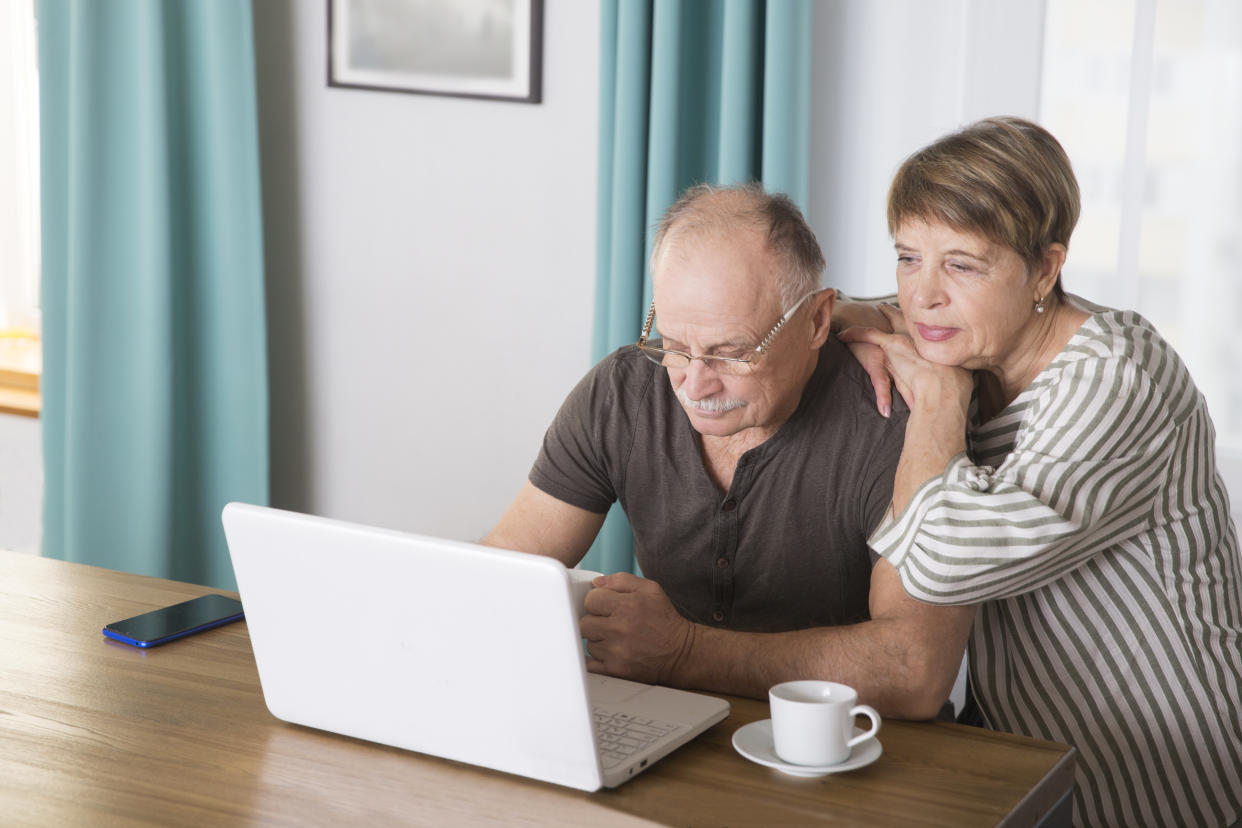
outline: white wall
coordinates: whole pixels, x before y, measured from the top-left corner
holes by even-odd
[[[533,105],[326,87],[326,4],[301,0],[260,0],[254,4],[267,257],[273,438],[273,501],[276,505],[389,527],[459,538],[479,537],[490,528],[525,479],[546,427],[565,394],[588,368],[595,253],[599,3],[547,0],[545,13],[543,104]]]
[[[886,192],[894,172],[908,154],[965,123],[992,115],[1035,116],[1038,110],[1044,11],[1043,0],[838,0],[815,4],[808,217],[824,249],[827,266],[825,283],[857,297],[893,293],[895,261],[885,219]]]
[[[273,494],[276,505],[411,530],[465,538],[484,534],[524,479],[545,427],[565,393],[587,367],[593,280],[598,76],[598,2],[547,0],[543,103],[536,106],[327,88],[325,3],[296,0],[256,0],[255,15],[268,272],[273,435]],[[1033,114],[1038,98],[1042,2],[971,0],[841,0],[816,5],[810,215],[829,260],[827,282],[859,295],[891,289],[892,249],[884,224],[884,198],[889,178],[904,155],[959,123],[994,113]],[[33,548],[40,536],[42,477],[38,421],[0,416],[0,548]],[[1012,74],[981,69],[999,56]]]
[[[0,549],[36,553],[41,549],[42,533],[42,517],[43,471],[40,420],[23,416],[0,414]]]
[[[1038,109],[1044,8],[1042,0],[933,0],[917,3],[900,0],[838,0],[814,5],[810,176],[807,211],[826,258],[825,284],[857,297],[894,293],[894,256],[886,222],[886,194],[893,174],[907,155],[947,132],[976,119],[993,115],[1035,116]],[[964,659],[950,697],[959,712],[964,702],[966,667]]]
[[[598,3],[548,0],[545,17],[545,103],[535,106],[336,89],[326,87],[326,18],[321,4],[264,0],[255,4],[269,289],[273,412],[273,498],[277,505],[417,531],[472,538],[485,532],[523,481],[542,433],[563,395],[587,367],[593,273],[598,79]],[[895,0],[817,3],[810,214],[829,261],[828,282],[855,294],[887,290],[892,278],[891,245],[884,226],[883,199],[888,180],[903,155],[950,128],[989,113],[1033,114],[1037,107],[1042,3],[947,0],[918,5]],[[1000,53],[1013,63],[1010,78],[980,69]]]

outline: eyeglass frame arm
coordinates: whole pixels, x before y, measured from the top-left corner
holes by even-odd
[[[747,354],[745,358],[727,357],[696,356],[691,354],[671,349],[656,349],[681,354],[691,360],[708,358],[713,359],[719,359],[748,364],[764,354],[780,331],[799,308],[807,299],[823,290],[821,288],[807,293],[785,312],[768,334],[763,338],[753,351]],[[655,301],[653,300],[648,310],[637,345],[641,349],[645,348],[653,326],[655,314]]]

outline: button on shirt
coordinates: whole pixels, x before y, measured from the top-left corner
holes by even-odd
[[[729,491],[722,493],[711,480],[703,462],[698,436],[672,390],[666,370],[649,362],[634,346],[625,346],[598,363],[569,395],[549,429],[529,478],[534,486],[560,500],[600,514],[618,499],[635,533],[637,560],[645,576],[659,583],[681,614],[693,621],[737,630],[777,631],[866,621],[871,565],[875,559],[866,542],[888,508],[907,412],[899,403],[889,419],[879,416],[869,379],[843,345],[830,338],[793,416],[769,439],[740,457]]]

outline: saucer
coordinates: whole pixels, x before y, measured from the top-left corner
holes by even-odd
[[[734,748],[747,759],[791,775],[802,777],[816,777],[859,769],[876,761],[882,755],[882,747],[876,737],[856,745],[852,750],[849,758],[842,762],[825,766],[798,765],[785,762],[775,753],[770,719],[763,719],[743,726],[734,733],[732,740]],[[867,731],[855,727],[854,734],[859,735]]]

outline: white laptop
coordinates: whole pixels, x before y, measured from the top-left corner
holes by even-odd
[[[285,721],[589,791],[619,785],[729,714],[729,703],[712,697],[587,673],[568,569],[554,559],[369,527],[232,502],[223,509],[223,522],[266,703],[272,714]]]

